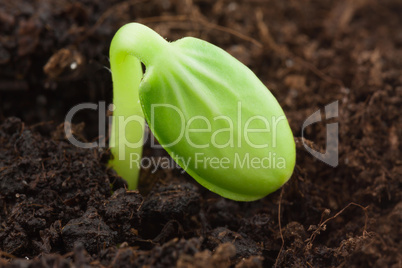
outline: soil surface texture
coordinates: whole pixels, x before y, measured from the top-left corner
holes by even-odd
[[[274,0],[140,0],[118,1],[88,0],[82,1],[60,0],[0,0],[0,267],[266,267],[402,267],[402,63],[402,2],[398,0],[318,0],[290,1]],[[114,34],[123,24],[134,21],[144,23],[171,41],[187,36],[201,38],[224,49],[252,69],[278,100],[287,116],[297,144],[297,162],[293,176],[280,190],[260,200],[252,202],[237,202],[225,199],[206,190],[180,169],[144,168],[141,172],[139,191],[125,191],[126,182],[106,165],[111,156],[107,148],[81,149],[67,141],[63,120],[70,108],[85,102],[109,105],[112,101],[112,85],[108,59],[108,48]],[[98,111],[88,110],[74,116],[71,134],[81,141],[96,141],[100,138],[98,128]],[[325,153],[327,129],[332,122],[339,125],[339,163],[335,168],[323,163],[308,153],[303,144]],[[301,139],[303,122],[320,108],[323,120],[304,128],[305,139]],[[157,159],[169,156],[163,149],[152,149],[147,143],[143,155]],[[325,120],[324,107],[338,100],[338,117]]]

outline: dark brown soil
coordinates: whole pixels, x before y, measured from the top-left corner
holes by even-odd
[[[229,267],[402,267],[402,116],[402,2],[398,0],[342,0],[268,1],[260,0],[228,1],[196,0],[132,1],[0,0],[0,267],[82,267],[86,265],[117,267]],[[251,68],[270,89],[282,105],[296,137],[300,137],[303,121],[317,110],[334,101],[339,100],[339,163],[339,167],[333,168],[317,160],[306,152],[298,138],[297,165],[293,177],[282,189],[259,201],[244,203],[231,201],[208,192],[179,170],[158,170],[154,175],[148,170],[142,171],[140,192],[125,192],[123,180],[105,166],[110,156],[106,149],[80,149],[70,144],[65,138],[62,126],[67,111],[76,104],[86,102],[111,101],[112,87],[108,65],[108,48],[113,35],[119,27],[130,21],[138,21],[148,25],[172,41],[187,35],[202,38],[225,49]],[[76,115],[74,133],[82,139],[96,140],[98,136],[97,113],[93,111]],[[325,149],[326,121],[305,129],[307,137],[318,148]],[[166,156],[164,151],[146,148],[145,153],[150,156]]]

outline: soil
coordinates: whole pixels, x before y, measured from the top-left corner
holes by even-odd
[[[134,1],[0,0],[0,267],[139,267],[402,267],[402,116],[402,2],[398,0],[344,0],[264,1],[192,0]],[[110,155],[107,148],[81,149],[69,144],[63,130],[64,116],[74,105],[85,102],[112,101],[112,87],[108,59],[108,48],[113,35],[119,27],[132,20],[147,24],[169,40],[190,36],[201,38],[223,48],[252,69],[278,99],[288,118],[297,142],[297,164],[292,178],[278,191],[256,202],[237,202],[225,199],[202,188],[191,177],[177,169],[142,170],[140,191],[125,191],[125,182],[106,166]],[[305,131],[308,144],[325,152],[327,123],[339,123],[339,165],[334,168],[316,159],[305,150],[300,137],[303,123],[308,116],[335,100],[339,100],[339,117],[308,126]],[[81,140],[98,140],[98,115],[96,111],[80,112],[74,119],[73,134]],[[168,156],[163,150],[152,150],[147,146],[144,153],[149,156],[159,157]]]

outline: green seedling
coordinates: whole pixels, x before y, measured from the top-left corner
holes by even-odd
[[[127,180],[129,189],[136,189],[140,169],[132,162],[141,156],[144,131],[144,118],[158,141],[179,165],[198,182],[209,190],[227,198],[240,201],[250,201],[259,199],[278,189],[291,177],[295,163],[295,145],[292,133],[284,113],[276,99],[250,69],[223,50],[205,41],[196,38],[186,37],[174,42],[168,42],[150,28],[138,23],[131,23],[122,27],[113,38],[110,49],[110,58],[114,92],[114,111],[110,144],[114,158],[110,163],[120,176]],[[145,65],[146,69],[143,73],[141,62]]]

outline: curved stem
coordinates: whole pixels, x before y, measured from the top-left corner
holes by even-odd
[[[147,66],[153,63],[155,57],[162,54],[161,51],[167,49],[169,43],[164,39],[157,33],[151,29],[144,25],[137,23],[129,23],[120,28],[113,38],[110,49],[110,58],[115,57],[119,58],[121,57],[125,58],[127,55],[131,55],[137,58]]]
[[[144,130],[145,123],[139,99],[139,86],[143,75],[141,61],[147,66],[153,63],[155,58],[166,46],[168,42],[155,32],[146,26],[136,23],[131,23],[124,26],[117,32],[112,41],[110,48],[110,60],[113,84],[113,101],[114,105],[112,125],[110,139],[110,145],[111,151],[114,157],[109,163],[116,171],[118,175],[124,178],[128,183],[128,188],[132,190],[137,188],[142,150]]]

